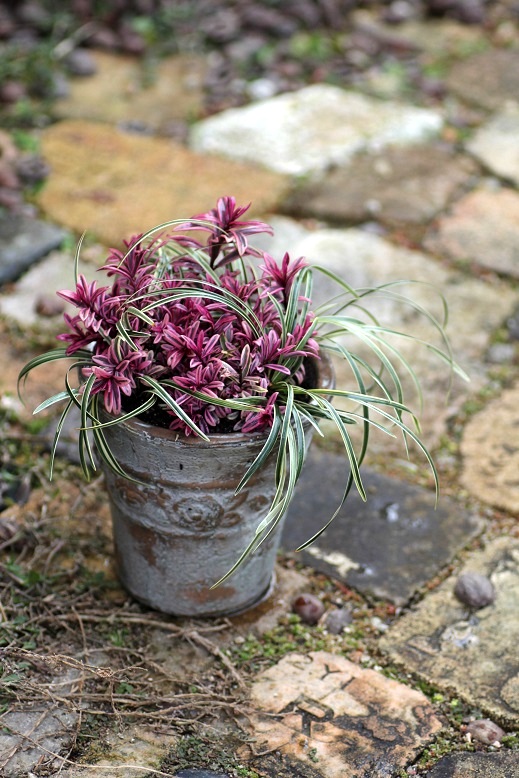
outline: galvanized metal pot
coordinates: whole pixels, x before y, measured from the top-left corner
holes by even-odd
[[[260,451],[265,440],[264,434],[214,434],[208,443],[194,436],[184,437],[172,431],[132,420],[105,429],[107,442],[123,469],[142,483],[137,483],[118,476],[105,467],[105,474],[112,515],[116,562],[120,579],[127,590],[139,600],[155,609],[171,614],[196,617],[234,614],[252,607],[266,595],[271,585],[281,529],[271,535],[231,578],[215,589],[210,588],[238,559],[270,505],[275,489],[275,455],[271,455],[265,466],[240,494],[235,497],[234,492],[246,469]],[[326,388],[333,386],[333,377],[330,363],[323,359],[318,366],[318,384]],[[307,432],[307,446],[311,437],[310,428]]]

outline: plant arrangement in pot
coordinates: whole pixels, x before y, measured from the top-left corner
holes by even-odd
[[[237,612],[255,604],[270,587],[282,521],[299,478],[312,434],[322,435],[321,420],[332,421],[344,446],[346,461],[343,503],[353,487],[366,499],[360,470],[373,426],[416,443],[430,465],[437,486],[437,475],[431,455],[420,438],[416,417],[405,404],[401,374],[416,376],[394,343],[394,336],[413,337],[382,326],[363,309],[366,299],[375,292],[409,304],[427,317],[440,334],[444,347],[424,344],[453,368],[442,322],[399,294],[392,284],[356,291],[331,272],[285,254],[280,262],[249,244],[251,234],[273,232],[266,223],[241,219],[249,207],[238,207],[232,197],[222,197],[213,210],[192,218],[170,221],[126,242],[124,251],[113,249],[103,267],[113,284],[101,287],[77,274],[78,245],[75,289],[57,293],[77,309],[76,315],[64,314],[66,331],[57,337],[64,345],[29,361],[19,375],[22,382],[33,369],[53,360],[66,360],[63,391],[40,404],[35,413],[64,402],[51,454],[51,474],[58,439],[69,411],[78,407],[81,419],[78,435],[79,456],[87,479],[99,462],[105,474],[113,521],[116,560],[121,581],[134,596],[155,608],[178,615],[212,615]],[[337,284],[337,296],[319,308],[312,308],[312,285],[315,272],[324,273]],[[352,376],[351,386],[335,388],[329,355],[344,360]],[[314,540],[333,517],[318,517]],[[334,408],[333,396],[348,400],[348,410]],[[355,344],[367,347],[372,360],[357,352]],[[349,432],[354,428],[361,430],[360,443]]]

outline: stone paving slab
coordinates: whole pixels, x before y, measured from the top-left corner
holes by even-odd
[[[66,233],[62,228],[44,221],[21,216],[10,215],[0,219],[0,285],[15,280],[28,268],[62,243]]]
[[[466,145],[466,149],[472,154],[493,173],[519,186],[519,104],[511,103],[505,110],[494,116],[476,131],[474,135]]]
[[[292,93],[288,93],[241,108],[231,109],[197,123],[192,127],[190,139],[191,147],[198,152],[223,155],[242,161],[258,163],[281,173],[300,175],[323,170],[331,164],[345,165],[355,153],[368,148],[380,148],[392,143],[410,144],[420,142],[437,135],[442,128],[443,118],[435,111],[389,101],[384,102],[328,85],[317,84]]]
[[[519,542],[507,536],[493,541],[482,552],[472,555],[462,572],[478,572],[490,578],[496,590],[496,598],[493,604],[471,613],[454,595],[454,587],[457,576],[448,579],[413,610],[398,620],[381,639],[379,647],[393,659],[440,689],[452,692],[470,704],[476,706],[493,719],[514,727],[519,726],[519,621],[517,617],[517,604],[519,596]]]
[[[490,111],[502,109],[508,101],[517,101],[519,96],[519,47],[513,47],[500,49],[492,48],[464,59],[454,64],[446,79],[446,84],[449,90],[465,102],[470,103]]]
[[[0,774],[5,778],[19,778],[23,775],[29,775],[31,771],[42,765],[59,765],[59,760],[54,757],[71,744],[72,734],[78,719],[77,714],[50,707],[11,710],[0,716]]]
[[[436,510],[434,493],[393,478],[382,476],[367,468],[363,472],[363,480],[369,499],[364,503],[356,490],[351,492],[336,518],[313,545],[301,552],[301,558],[304,563],[353,587],[366,594],[389,600],[398,605],[403,605],[422,586],[452,559],[483,527],[479,517],[470,515],[454,502],[442,497]],[[334,513],[341,501],[348,472],[346,457],[322,451],[317,446],[313,446],[305,464],[304,474],[288,512],[283,537],[283,549],[292,551],[318,531]]]
[[[472,417],[464,428],[461,449],[463,460],[462,483],[471,494],[485,503],[517,514],[519,510],[519,384],[515,384],[485,406],[483,410]]]
[[[425,19],[412,18],[398,25],[398,35],[406,38],[416,46],[420,48],[426,57],[425,61],[427,64],[438,61],[442,62],[447,57],[454,61],[467,56],[467,51],[476,51],[486,44],[485,36],[479,25],[468,25],[447,17],[439,18],[429,17]],[[394,25],[385,24],[388,32],[394,31]]]
[[[425,245],[429,250],[463,262],[474,262],[489,270],[519,278],[519,233],[517,229],[519,218],[519,194],[511,189],[489,186],[474,191],[459,200],[450,212],[439,219],[438,226],[429,233]]]
[[[120,725],[116,731],[104,733],[103,739],[110,748],[110,757],[97,759],[94,765],[79,765],[62,769],[59,774],[63,778],[118,778],[142,778],[147,775],[151,776],[167,753],[170,748],[174,746],[178,739],[166,726],[154,726],[141,723],[137,725]]]
[[[0,294],[0,313],[9,320],[16,323],[22,328],[30,328],[37,325],[40,331],[50,330],[58,332],[64,330],[62,312],[75,310],[74,305],[66,303],[55,295],[58,290],[74,288],[74,255],[54,250],[43,260],[27,271],[7,294]],[[96,278],[99,284],[106,283],[107,277],[103,274],[95,272],[95,268],[81,261],[78,266],[79,273],[83,273],[89,281]],[[38,300],[53,300],[59,305],[55,316],[42,316],[38,311]]]
[[[80,233],[86,230],[106,244],[120,246],[123,239],[168,220],[189,217],[214,207],[217,199],[224,194],[233,194],[239,204],[253,202],[252,213],[259,214],[273,210],[286,191],[287,180],[278,174],[226,160],[197,155],[171,140],[126,134],[110,126],[82,121],[64,121],[50,127],[42,133],[42,152],[53,170],[38,199],[39,204],[51,218]]]
[[[374,153],[356,155],[347,167],[334,169],[316,181],[304,182],[295,190],[283,205],[283,209],[297,216],[310,216],[344,224],[359,223],[374,218],[385,223],[410,224],[422,224],[428,222],[454,198],[464,185],[468,184],[477,171],[477,166],[473,161],[442,146],[420,144],[415,146],[393,147]]]
[[[427,778],[519,778],[519,751],[503,751],[499,753],[478,753],[450,754],[443,757],[438,762],[427,774]]]
[[[312,652],[308,655],[288,654],[276,665],[261,673],[253,684],[251,698],[258,711],[254,724],[255,736],[259,743],[266,742],[268,748],[277,751],[275,758],[254,766],[262,775],[275,776],[293,775],[308,778],[355,778],[360,775],[372,778],[388,778],[397,768],[406,766],[443,726],[435,716],[433,707],[423,694],[386,677],[371,669],[363,669],[342,657],[325,652]]]
[[[70,81],[70,95],[56,102],[53,110],[59,119],[83,119],[114,124],[123,123],[161,133],[168,133],[178,120],[192,120],[200,115],[203,107],[203,85],[206,69],[204,58],[194,55],[180,55],[167,58],[145,68],[141,59],[92,50],[91,55],[96,66],[96,73],[88,78],[75,78]]]

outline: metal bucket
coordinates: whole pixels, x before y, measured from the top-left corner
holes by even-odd
[[[246,610],[262,600],[271,586],[282,524],[228,580],[214,590],[210,587],[232,567],[254,534],[256,527],[267,512],[275,492],[275,454],[270,456],[265,466],[238,496],[233,494],[244,473],[260,451],[265,440],[265,435],[235,433],[214,435],[206,442],[194,436],[186,437],[172,431],[132,420],[105,429],[106,439],[115,457],[126,472],[144,483],[137,483],[118,476],[104,466],[112,516],[116,561],[119,577],[126,589],[140,601],[162,612],[193,617],[228,615]],[[333,379],[330,363],[324,359],[318,367],[320,387],[332,387]],[[311,427],[307,432],[307,446],[311,436]]]

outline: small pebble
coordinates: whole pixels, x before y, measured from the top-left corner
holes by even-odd
[[[65,64],[68,71],[75,76],[85,77],[94,75],[97,70],[97,65],[91,53],[85,49],[75,48],[65,59]]]
[[[297,25],[296,21],[284,15],[282,11],[275,8],[259,4],[246,6],[241,12],[242,21],[245,25],[254,29],[264,31],[276,37],[290,37],[297,29]]]
[[[0,39],[9,38],[10,35],[12,35],[15,29],[15,23],[11,16],[9,12],[4,6],[0,6]]]
[[[352,615],[348,608],[334,608],[327,613],[325,621],[325,626],[328,632],[332,634],[341,634],[347,625],[348,626],[352,621]]]
[[[389,626],[386,622],[385,622],[380,618],[381,617],[376,616],[372,617],[371,622],[372,626],[380,632],[384,632],[388,630]]]
[[[288,14],[301,22],[309,29],[317,27],[322,22],[321,15],[322,11],[319,7],[319,3],[312,2],[312,0],[285,0],[283,7]]]
[[[21,23],[37,29],[43,31],[47,29],[51,26],[52,20],[50,14],[45,8],[43,3],[30,1],[22,3],[16,12],[17,18]]]
[[[474,739],[487,745],[492,745],[496,743],[500,744],[502,739],[506,734],[503,729],[489,719],[479,719],[471,722],[467,727],[465,732]]]
[[[493,603],[495,599],[495,590],[493,584],[486,576],[472,572],[468,572],[459,576],[454,589],[455,596],[462,602],[472,608],[477,609],[485,607]]]
[[[415,5],[407,0],[397,0],[391,2],[387,8],[383,10],[382,17],[384,21],[390,24],[399,24],[415,17],[417,13]]]
[[[264,78],[259,78],[247,83],[246,90],[252,100],[261,100],[273,97],[278,92],[278,86],[272,79]]]
[[[27,96],[25,87],[21,82],[13,80],[5,80],[0,87],[0,101],[7,103],[14,103]]]
[[[240,35],[240,22],[236,10],[227,8],[220,8],[210,15],[206,20],[202,22],[201,26],[208,40],[221,44],[230,42]]]
[[[323,614],[325,609],[323,604],[315,595],[304,593],[295,598],[292,604],[292,611],[301,618],[302,621],[310,625],[316,625]]]
[[[94,31],[90,37],[89,41],[90,45],[94,46],[101,49],[112,51],[117,48],[117,37],[115,32],[108,27],[101,26]]]
[[[144,53],[146,46],[145,42],[141,35],[140,35],[129,27],[123,25],[119,31],[119,43],[121,50],[129,54],[139,56]]]
[[[50,167],[39,154],[26,154],[21,156],[16,162],[16,172],[22,181],[26,184],[32,185],[42,181],[50,174]]]

